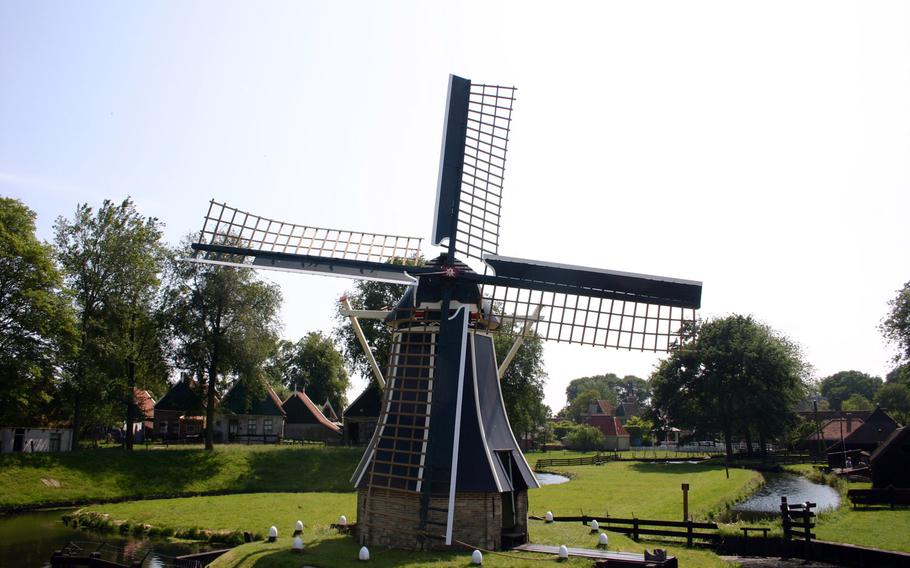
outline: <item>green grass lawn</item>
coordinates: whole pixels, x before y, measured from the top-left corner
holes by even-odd
[[[327,448],[296,446],[257,446],[228,445],[217,446],[215,452],[206,452],[199,447],[143,448],[130,453],[114,448],[59,453],[5,454],[0,457],[0,511],[52,504],[80,503],[153,497],[189,495],[210,492],[319,491],[350,491],[349,477],[362,452],[360,448]],[[41,479],[57,481],[60,487],[49,486]]]
[[[854,509],[844,495],[841,506],[835,511],[820,514],[815,531],[819,539],[905,552],[910,552],[910,508],[905,507],[893,510],[882,507],[871,507]],[[848,483],[848,489],[865,489],[870,487],[870,483]]]
[[[356,497],[349,487],[347,492],[319,492],[234,495],[132,502],[93,506],[86,509],[110,515],[111,519],[178,529],[197,527],[218,531],[248,530],[262,534],[274,523],[284,538],[276,545],[256,543],[239,547],[215,566],[235,568],[250,567],[299,566],[302,558],[288,551],[292,529],[297,519],[304,521],[307,550],[304,561],[317,566],[344,566],[356,562],[357,546],[352,538],[338,535],[327,526],[343,514],[353,521],[356,516]],[[732,469],[728,480],[722,467],[712,464],[658,464],[615,462],[603,465],[562,468],[573,478],[571,482],[530,491],[530,512],[542,515],[549,509],[558,515],[574,515],[582,511],[594,515],[637,516],[643,518],[677,519],[681,517],[681,483],[690,483],[690,511],[695,517],[706,518],[744,493],[759,478],[755,472]],[[546,523],[531,520],[530,532],[532,541],[547,544],[592,547],[597,543],[587,528],[575,523]],[[397,551],[375,550],[373,563],[382,566],[416,566],[431,563],[435,566],[464,566],[468,561],[465,553],[415,554]],[[610,533],[611,548],[637,552],[646,547],[667,547],[691,566],[724,566],[719,558],[709,552],[664,544],[636,543],[616,533]],[[484,563],[493,566],[524,566],[534,557],[519,553],[488,555]],[[590,566],[590,561],[576,560],[569,565]]]

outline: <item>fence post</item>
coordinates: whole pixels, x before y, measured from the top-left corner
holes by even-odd
[[[690,547],[693,545],[693,532],[692,521],[687,519],[686,521],[687,527],[686,526],[687,536],[687,546]]]
[[[637,518],[633,518],[633,540],[637,542],[639,539],[639,527]]]
[[[783,558],[789,558],[789,552],[791,539],[789,509],[786,496],[781,496],[781,503],[780,507],[781,513],[781,518],[783,533]]]

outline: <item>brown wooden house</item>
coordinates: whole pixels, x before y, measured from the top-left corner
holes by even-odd
[[[270,386],[264,385],[256,393],[241,381],[237,381],[221,400],[214,430],[215,438],[221,441],[248,443],[276,443],[284,436],[286,415],[281,401]]]
[[[302,391],[296,391],[281,405],[286,414],[285,437],[289,439],[317,441],[323,441],[327,443],[337,443],[341,441],[341,428],[325,417],[319,407]]]
[[[344,410],[342,415],[344,435],[344,443],[352,445],[366,445],[372,437],[379,419],[383,393],[381,388],[375,382],[371,382],[363,392]]]
[[[154,438],[173,441],[199,436],[203,433],[205,425],[205,409],[202,396],[195,381],[189,375],[185,375],[155,404],[154,413]]]
[[[903,427],[895,429],[887,440],[875,450],[870,459],[870,465],[873,488],[882,489],[890,487],[901,488],[910,488],[910,428]]]

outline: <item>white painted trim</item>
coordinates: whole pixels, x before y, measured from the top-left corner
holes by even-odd
[[[350,313],[352,310],[349,301],[346,296],[341,299],[343,309],[342,312],[347,311],[347,315],[351,323],[356,336],[362,348],[365,357],[368,361],[374,376],[381,388],[385,388],[385,380],[361,328],[357,316]]]
[[[237,268],[256,269],[303,274],[336,278],[344,278],[348,279],[372,281],[404,285],[416,285],[417,279],[406,272],[401,273],[403,277],[399,279],[350,274],[334,273],[313,270],[284,268],[272,266],[235,263],[202,259],[190,259],[180,259],[181,261]]]
[[[486,456],[498,491],[502,492],[502,485],[498,475],[497,470],[493,462],[488,443],[486,437],[481,414],[478,387],[477,360],[474,333],[470,333],[473,369],[473,385],[475,400],[475,406],[476,416],[484,450]],[[495,343],[491,346],[495,352]]]
[[[452,465],[450,480],[446,533],[446,545],[450,546],[452,542],[452,537],[457,474],[458,470],[458,456],[460,437],[461,413],[463,397],[463,389],[464,373],[469,313],[464,305],[457,310],[455,315],[449,318],[450,321],[456,317],[461,310],[465,310],[462,336],[459,371],[458,377],[456,407],[453,444]]]
[[[361,319],[372,319],[383,320],[392,311],[388,310],[359,310],[343,308],[339,312],[344,316],[349,317],[355,317]]]
[[[428,393],[426,404],[426,417],[424,425],[425,426],[421,448],[421,453],[419,467],[418,483],[416,488],[417,492],[421,492],[423,477],[425,469],[425,462],[428,443],[430,424],[432,417],[431,413],[432,409],[432,402],[433,388],[432,383],[435,379],[435,367],[436,347],[438,336],[438,331],[436,332],[428,332],[431,337],[431,355],[433,358],[434,365],[430,368],[428,377],[430,386]]]

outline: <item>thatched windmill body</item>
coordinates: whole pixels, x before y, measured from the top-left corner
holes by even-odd
[[[542,339],[615,348],[666,352],[700,304],[701,283],[691,281],[498,256],[500,206],[514,88],[472,84],[469,80],[450,76],[432,241],[444,251],[431,261],[419,265],[421,239],[309,227],[269,220],[212,201],[196,249],[198,261],[408,284],[407,292],[394,309],[383,313],[348,311],[356,328],[356,317],[382,317],[393,331],[393,349],[384,373],[374,360],[373,370],[384,390],[381,414],[375,433],[351,479],[358,491],[358,537],[362,543],[420,550],[459,543],[494,549],[527,540],[527,490],[539,486],[510,428],[498,380],[523,338],[532,333]],[[493,341],[495,333],[516,335],[516,341],[505,361],[497,361]],[[484,273],[475,272],[459,259],[473,259],[482,262]]]

